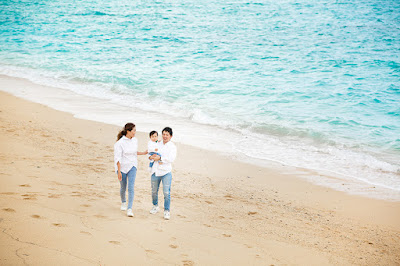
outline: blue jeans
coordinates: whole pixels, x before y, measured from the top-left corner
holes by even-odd
[[[158,153],[154,152],[150,152],[149,155],[150,156],[154,155],[155,154],[159,156],[162,156]],[[154,160],[151,160],[149,166],[151,169],[154,163]]]
[[[171,188],[172,174],[170,173],[165,174],[167,175],[161,176],[156,176],[154,173],[151,177],[152,195],[152,199],[153,205],[157,206],[158,204],[158,193],[161,180],[163,184],[164,204],[164,210],[169,212],[170,208],[170,192]]]
[[[136,176],[137,168],[133,166],[129,171],[128,173],[122,173],[122,179],[120,182],[121,188],[120,186],[120,191],[121,201],[122,203],[126,202],[126,188],[128,183],[128,209],[132,209],[133,202],[134,196],[134,185]]]

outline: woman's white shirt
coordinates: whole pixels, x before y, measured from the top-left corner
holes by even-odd
[[[172,163],[175,159],[177,154],[177,150],[175,145],[174,143],[170,141],[165,144],[161,141],[159,142],[158,143],[158,153],[161,154],[161,158],[162,164],[159,164],[159,161],[157,161],[153,164],[152,171],[152,175],[154,172],[156,176],[162,176],[172,171]]]
[[[137,168],[137,158],[138,142],[136,138],[134,136],[131,140],[125,136],[122,137],[122,138],[117,141],[114,145],[114,159],[115,171],[119,170],[118,169],[117,163],[120,162],[121,170],[121,172],[126,173],[128,173],[130,169],[134,166]]]

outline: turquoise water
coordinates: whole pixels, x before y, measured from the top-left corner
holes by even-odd
[[[199,125],[210,126],[223,131],[221,138],[231,140],[231,152],[290,165],[330,172],[389,190],[400,197],[400,2],[364,0],[348,1],[289,1],[236,1],[227,3],[209,0],[159,1],[16,1],[0,1],[0,74],[27,78],[37,83],[63,88],[77,94],[98,98],[110,103],[169,115],[170,123],[186,120],[186,128]],[[204,141],[202,145],[213,146],[210,134],[210,142]]]

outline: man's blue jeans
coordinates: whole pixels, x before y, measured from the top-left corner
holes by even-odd
[[[153,205],[157,206],[158,204],[158,194],[159,188],[161,181],[163,184],[164,204],[164,210],[169,212],[170,208],[170,194],[172,178],[172,174],[170,173],[165,174],[167,175],[161,176],[156,176],[154,173],[151,177],[152,195],[152,199]]]
[[[121,201],[122,203],[126,202],[126,188],[128,184],[128,209],[132,209],[133,202],[134,196],[134,185],[136,176],[137,168],[133,166],[129,171],[128,173],[122,173],[122,179],[120,182],[121,188],[120,186],[120,191]]]

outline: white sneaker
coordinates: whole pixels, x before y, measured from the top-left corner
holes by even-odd
[[[169,220],[170,218],[170,212],[168,211],[164,211],[164,219]]]
[[[151,214],[154,214],[158,212],[159,211],[159,207],[154,205],[152,209],[150,211]]]
[[[134,215],[132,211],[132,209],[128,209],[127,212],[127,216],[129,217],[133,217]]]
[[[127,202],[125,202],[121,204],[121,211],[126,211],[127,209]]]

